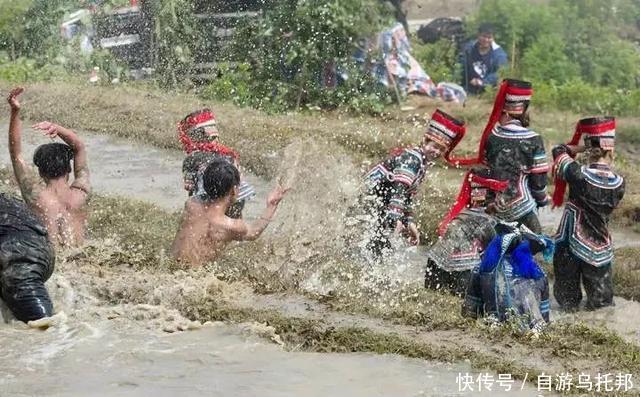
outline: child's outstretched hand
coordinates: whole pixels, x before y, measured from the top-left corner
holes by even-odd
[[[271,192],[268,197],[267,200],[267,205],[270,206],[277,206],[279,203],[290,189],[291,188],[283,188],[279,183]]]
[[[21,105],[18,99],[19,95],[23,93],[25,88],[21,87],[16,87],[10,91],[10,93],[7,99],[8,102],[11,108],[11,110],[15,111],[20,110],[21,106]]]

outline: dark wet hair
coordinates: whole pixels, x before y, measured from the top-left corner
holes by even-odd
[[[74,151],[70,146],[62,143],[50,143],[39,146],[36,150],[33,157],[33,161],[38,169],[40,174],[43,178],[52,179],[58,178],[70,173],[71,171],[71,161],[74,156]]]
[[[489,23],[481,23],[478,29],[478,34],[481,34],[488,33],[493,35],[495,33],[495,29],[493,25]]]
[[[206,169],[203,176],[204,188],[206,192],[211,199],[217,199],[225,196],[230,193],[232,189],[240,184],[240,177],[239,172],[236,167],[227,160],[223,159],[214,159]]]

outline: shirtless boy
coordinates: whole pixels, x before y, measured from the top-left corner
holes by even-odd
[[[46,226],[50,241],[57,246],[76,246],[83,243],[86,217],[86,205],[90,192],[89,172],[85,145],[73,131],[49,122],[42,122],[32,126],[52,139],[59,137],[66,143],[50,143],[39,146],[34,154],[33,161],[38,169],[41,180],[34,176],[22,154],[21,135],[20,104],[18,97],[25,90],[20,87],[11,91],[8,100],[11,110],[9,130],[9,148],[15,177],[19,185],[23,199]],[[72,158],[74,169],[74,182],[69,184]]]
[[[183,218],[172,247],[173,255],[179,260],[196,266],[215,259],[231,241],[249,241],[256,240],[267,227],[274,215],[278,205],[288,190],[278,186],[268,195],[266,208],[260,218],[250,225],[243,220],[230,218],[226,214],[228,210],[234,203],[238,194],[240,182],[240,176],[237,168],[225,159],[214,159],[204,172],[203,185],[209,199],[204,201],[191,197],[186,203]]]

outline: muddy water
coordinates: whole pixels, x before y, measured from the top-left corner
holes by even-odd
[[[157,325],[181,316],[175,312],[167,314],[164,305],[157,308],[141,306],[109,308],[87,292],[89,280],[77,274],[84,271],[62,262],[48,285],[58,313],[53,325],[45,331],[30,329],[16,321],[0,325],[0,365],[3,369],[0,384],[3,396],[22,396],[41,395],[56,396],[79,395],[100,396],[104,395],[141,396],[206,395],[245,396],[249,395],[280,396],[298,395],[313,396],[335,395],[374,396],[460,395],[456,381],[457,373],[472,372],[467,364],[452,365],[413,360],[391,355],[350,354],[346,355],[285,352],[280,345],[267,342],[278,337],[258,338],[253,327],[215,325],[184,332],[168,333],[162,331],[176,328]],[[170,210],[178,210],[186,199],[180,183],[182,154],[140,145],[108,137],[82,133],[89,151],[93,185],[97,193],[120,195],[151,202]],[[248,218],[261,209],[268,185],[264,181],[249,175],[248,179],[256,187],[259,199],[247,206]],[[25,155],[30,158],[37,145],[48,141],[27,128],[24,139]],[[9,165],[8,155],[4,150],[0,155],[0,162]],[[524,391],[507,395],[532,395],[531,387]],[[114,274],[110,283],[119,283]],[[139,313],[158,312],[150,316]],[[10,318],[4,309],[3,318]],[[295,178],[285,173],[284,178]]]
[[[195,331],[171,334],[153,332],[113,321],[93,324],[59,325],[44,332],[3,328],[0,332],[4,347],[1,359],[4,374],[0,382],[3,396],[31,396],[35,395],[58,396],[173,396],[177,395],[266,396],[313,396],[344,395],[368,397],[377,396],[414,396],[495,395],[495,393],[458,393],[456,378],[459,373],[471,373],[469,366],[432,363],[392,355],[291,353],[253,336],[240,326],[214,324]],[[532,395],[531,387],[524,390],[503,394],[518,396]]]
[[[87,386],[92,384],[93,395],[207,394],[207,390],[216,390],[225,395],[250,395],[259,393],[269,395],[325,395],[331,392],[354,395],[456,395],[455,374],[469,370],[464,366],[449,367],[438,364],[399,358],[362,355],[322,355],[284,352],[278,347],[246,338],[235,328],[206,328],[190,332],[167,335],[155,328],[149,329],[135,321],[109,322],[102,316],[74,316],[73,311],[93,311],[100,303],[90,299],[84,306],[73,308],[68,322],[44,332],[22,330],[18,325],[0,326],[0,345],[12,347],[0,353],[0,367],[7,369],[7,376],[0,379],[14,395],[65,395],[86,394]],[[181,186],[181,154],[176,151],[167,151],[99,135],[82,134],[89,149],[93,183],[97,192],[121,195],[154,203],[166,209],[175,210],[182,206],[186,196]],[[306,158],[300,172],[288,175],[287,169],[281,170],[285,178],[300,180],[301,188],[291,193],[272,229],[292,241],[275,247],[286,247],[283,257],[304,258],[314,256],[314,252],[330,246],[338,233],[333,234],[342,206],[325,202],[328,191],[334,193],[330,200],[344,202],[353,192],[353,174],[347,163],[331,168],[336,175],[348,176],[349,181],[336,192],[335,175],[319,174],[313,166],[314,160]],[[391,289],[422,282],[424,258],[420,250],[405,247],[391,260],[374,269],[366,280],[374,289],[385,280],[391,280]],[[603,323],[627,335],[640,325],[628,320],[630,311],[640,313],[640,305],[630,302],[610,310],[598,312],[592,317],[580,314],[580,318],[593,323]],[[262,207],[269,183],[248,174],[247,179],[258,189],[258,197],[247,206],[247,217],[252,218]],[[28,129],[25,134],[25,151],[29,158],[37,145],[48,141]],[[319,289],[327,286],[310,278],[306,284]],[[0,151],[0,163],[9,164],[7,152]],[[323,237],[314,230],[322,226]],[[332,163],[341,164],[342,157]]]

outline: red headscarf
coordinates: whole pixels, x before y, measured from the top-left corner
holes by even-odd
[[[238,160],[239,154],[232,149],[216,141],[201,141],[193,139],[189,134],[189,131],[200,124],[215,120],[215,116],[211,110],[207,109],[203,109],[192,113],[179,122],[178,127],[179,139],[183,146],[184,151],[188,154],[192,153],[193,151],[214,152],[226,156],[230,156]]]
[[[567,144],[573,146],[578,145],[582,137],[591,137],[598,138],[601,142],[601,147],[606,150],[612,150],[615,137],[615,129],[616,127],[615,118],[611,117],[593,117],[579,120],[575,128],[574,133],[571,139]],[[555,179],[555,187],[552,200],[554,208],[563,205],[567,182],[557,177]],[[555,163],[553,175],[556,174]],[[569,154],[573,159],[576,155]]]
[[[467,207],[471,198],[472,187],[472,183],[485,187],[494,191],[503,192],[508,186],[509,182],[495,179],[485,176],[480,176],[478,171],[470,170],[465,174],[461,188],[455,203],[441,222],[438,228],[438,233],[441,237],[445,234],[449,224],[463,209]]]
[[[488,121],[484,129],[480,140],[478,152],[476,157],[466,158],[454,158],[448,154],[444,158],[450,163],[456,166],[460,165],[464,166],[475,165],[484,163],[484,155],[487,140],[495,125],[499,120],[501,115],[505,110],[505,103],[510,112],[517,111],[525,112],[527,106],[520,106],[520,104],[528,103],[533,92],[530,82],[508,79],[502,81],[495,99],[492,111]]]

